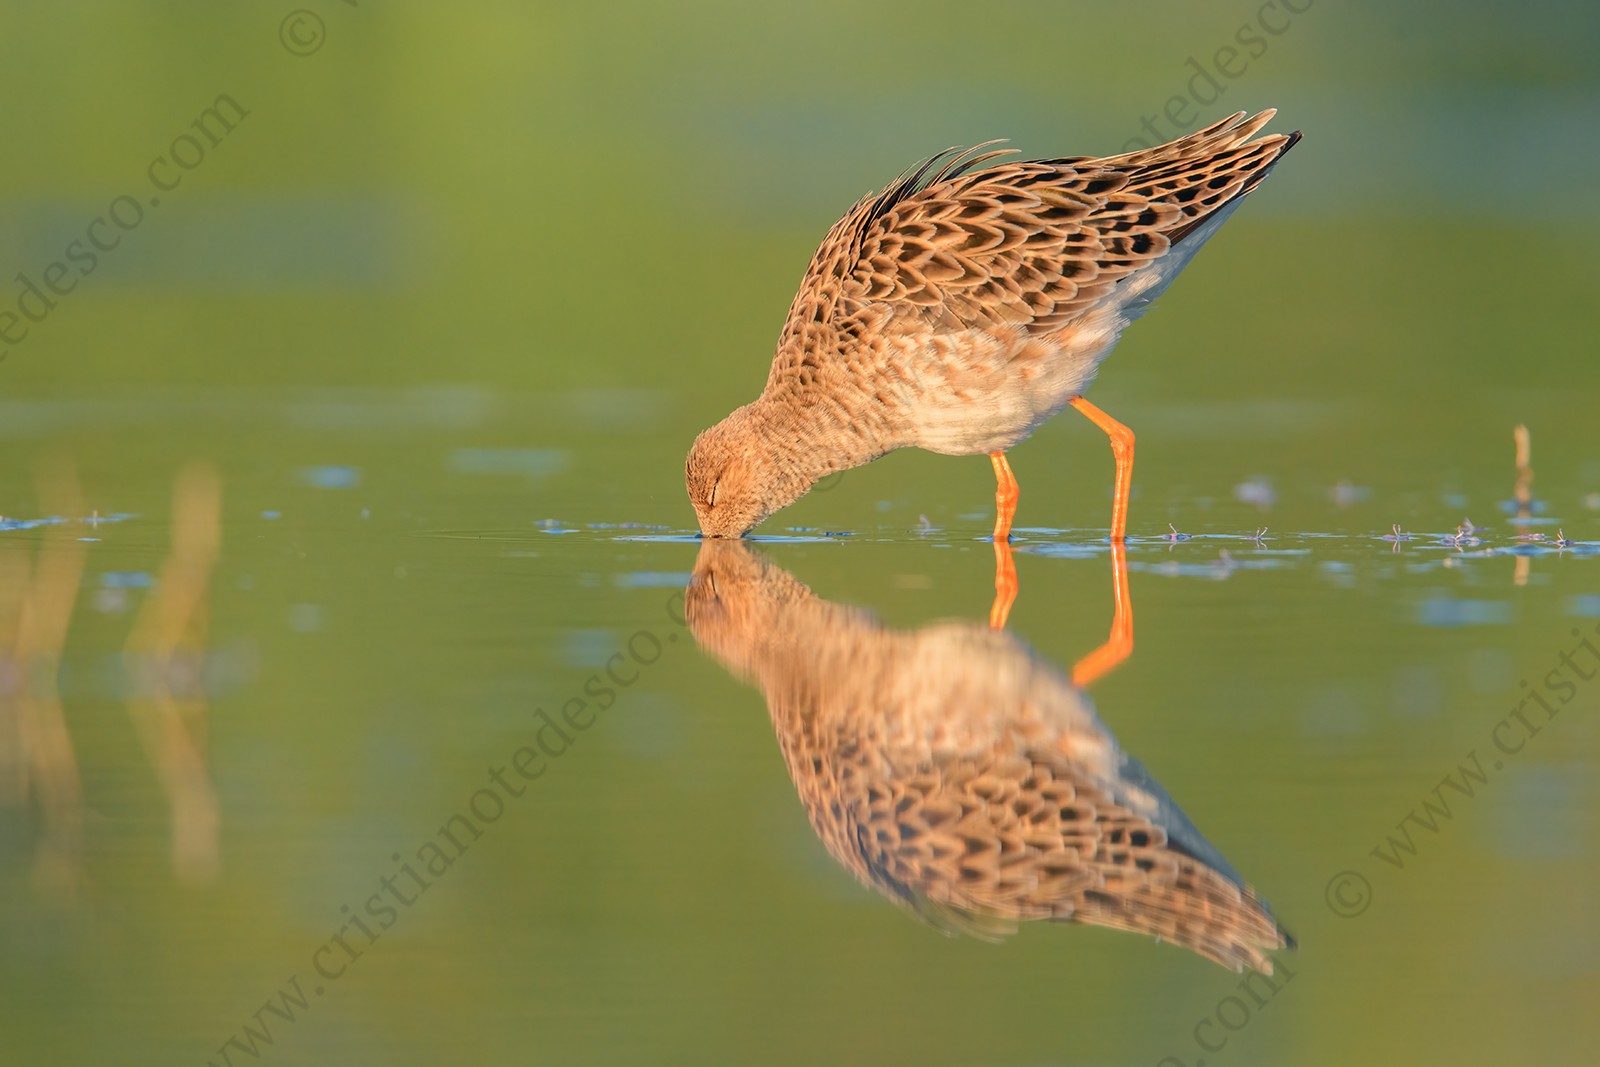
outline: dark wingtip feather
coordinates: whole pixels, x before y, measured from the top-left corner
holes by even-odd
[[[1168,236],[1174,246],[1196,230],[1217,211],[1254,190],[1267,176],[1282,158],[1302,137],[1301,131],[1296,131],[1291,134],[1283,135],[1284,139],[1275,156],[1265,165],[1260,167],[1245,181],[1239,191],[1227,201],[1172,232]]]
[[[868,226],[897,204],[917,191],[920,182],[931,167],[955,153],[955,160],[966,152],[961,146],[952,146],[929,157],[913,170],[905,171],[877,197],[865,221]]]
[[[950,160],[928,183],[928,188],[946,180],[953,180],[977,166],[989,160],[1011,154],[1017,154],[1017,150],[999,150],[985,153],[981,151],[993,145],[1006,143],[1008,139],[1001,138],[985,142],[964,151]]]
[[[1015,154],[1017,150],[1003,150],[975,155],[991,145],[1004,143],[1006,139],[996,139],[968,148],[953,146],[931,156],[914,169],[904,172],[878,196],[864,222],[864,226],[869,226],[905,199],[944,180],[952,180],[988,160],[1004,155]],[[941,164],[939,170],[924,183],[924,178],[936,164]]]

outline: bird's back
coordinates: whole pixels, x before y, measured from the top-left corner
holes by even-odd
[[[811,263],[784,326],[763,399],[799,407],[832,406],[895,428],[894,443],[965,455],[1008,448],[1086,389],[1123,329],[1146,309],[1299,135],[1254,136],[1274,114],[1268,110],[1245,121],[1242,112],[1187,137],[1146,151],[1104,158],[1074,157],[1003,164],[968,173],[995,153],[949,160],[928,179],[929,165],[859,203],[830,231]]]

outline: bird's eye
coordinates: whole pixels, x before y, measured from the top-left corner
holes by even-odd
[[[717,492],[720,487],[720,481],[713,486],[708,502],[708,506],[714,507],[716,502]]]

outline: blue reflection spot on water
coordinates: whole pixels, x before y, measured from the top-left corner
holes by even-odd
[[[1396,713],[1405,718],[1421,719],[1435,717],[1442,709],[1445,690],[1440,673],[1436,668],[1425,666],[1408,666],[1400,668],[1396,673],[1391,688],[1392,705]]]
[[[1269,481],[1263,478],[1255,478],[1234,486],[1234,495],[1236,500],[1263,508],[1271,507],[1276,502],[1276,494]]]
[[[543,476],[558,472],[567,465],[567,455],[563,450],[542,449],[489,448],[463,448],[452,451],[450,459],[451,469],[459,473],[480,474],[518,474],[530,476]]]
[[[95,611],[106,613],[119,613],[126,610],[128,603],[128,596],[125,590],[120,588],[95,589],[92,605]]]
[[[427,771],[429,764],[427,754],[421,747],[403,738],[387,734],[367,738],[365,758],[379,777],[395,772],[414,773]]]
[[[1328,490],[1328,500],[1339,507],[1346,507],[1356,503],[1365,502],[1371,498],[1372,492],[1371,487],[1356,486],[1347,481],[1342,481]]]
[[[359,485],[361,478],[359,469],[354,467],[328,465],[330,466],[309,466],[300,469],[300,478],[305,484],[319,488],[349,488]]]
[[[1176,560],[1167,560],[1157,563],[1131,561],[1127,564],[1129,571],[1139,571],[1171,577],[1198,577],[1210,580],[1226,580],[1237,570],[1275,569],[1284,566],[1282,561],[1274,558],[1258,559],[1237,559],[1227,556],[1204,563],[1189,563]]]
[[[1094,558],[1109,550],[1109,545],[1066,543],[1047,543],[1028,543],[1017,547],[1016,551],[1050,558],[1087,559]]]
[[[609,713],[616,742],[626,755],[642,759],[663,759],[676,755],[685,747],[688,731],[683,711],[676,701],[664,695],[653,693],[638,693],[621,702]]]
[[[183,699],[225,697],[257,678],[259,658],[255,646],[248,642],[236,642],[228,646],[200,651],[191,650],[166,657],[115,652],[88,662],[80,659],[66,668],[63,676],[63,694],[118,700],[145,698],[164,693]]]
[[[324,620],[324,611],[321,606],[313,604],[297,604],[290,607],[289,618],[290,628],[297,632],[304,633],[315,632],[323,628]]]
[[[1430,598],[1419,603],[1417,621],[1424,625],[1442,627],[1505,624],[1512,623],[1514,616],[1512,605],[1509,601],[1475,600],[1443,598]]]
[[[1368,729],[1367,717],[1360,698],[1354,690],[1343,687],[1322,689],[1311,695],[1301,716],[1302,731],[1308,735],[1325,738],[1350,737],[1366,733]]]
[[[1583,857],[1589,853],[1591,810],[1592,768],[1581,765],[1510,768],[1505,800],[1494,809],[1495,832],[1491,835],[1492,847],[1502,855],[1530,859],[1570,859]]]
[[[188,197],[185,206],[117,255],[103,258],[94,281],[112,286],[221,292],[295,292],[387,288],[416,280],[425,261],[418,244],[426,232],[418,228],[419,206],[389,196],[368,194],[277,193],[270,195],[209,195]],[[8,244],[20,244],[19,259],[44,262],[60,252],[60,233],[75,226],[84,208],[67,200],[12,201],[13,210],[8,213]]]
[[[1568,600],[1568,614],[1593,617],[1600,617],[1600,594],[1581,594],[1572,596]]]
[[[616,574],[615,584],[622,588],[671,587],[686,587],[693,576],[690,572],[631,572]]]
[[[563,660],[573,666],[590,668],[603,666],[618,646],[617,640],[609,629],[575,629],[567,631],[563,643]]]
[[[1474,651],[1468,658],[1467,675],[1469,685],[1478,692],[1491,692],[1500,691],[1510,687],[1516,668],[1515,660],[1507,650],[1498,648],[1482,648]]]

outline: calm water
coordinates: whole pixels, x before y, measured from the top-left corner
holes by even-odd
[[[142,218],[47,315],[20,281],[0,302],[0,838],[0,1036],[9,1064],[922,1063],[960,1066],[1590,1063],[1600,987],[1600,631],[1600,366],[1594,361],[1596,32],[1590,7],[1530,20],[1511,5],[1308,5],[1194,121],[1272,105],[1307,136],[1108,361],[1091,398],[1139,434],[1127,566],[1136,648],[1085,691],[1066,680],[1112,628],[1111,457],[1103,435],[1069,412],[1010,455],[1022,489],[1014,556],[1021,586],[1005,638],[986,634],[995,575],[989,462],[900,452],[827,483],[761,527],[742,564],[762,582],[709,585],[681,475],[692,435],[755,395],[803,264],[841,209],[927,152],[1008,134],[1028,156],[1116,151],[1256,15],[1221,4],[1032,7],[1028,33],[954,5],[823,9],[323,5],[322,31],[265,2],[205,10],[95,3],[5,10],[19,52],[0,74],[11,108],[0,196],[0,259],[37,285],[115,199]],[[866,738],[906,706],[985,753],[1019,735],[1116,740],[1215,852],[1295,936],[1268,985],[1146,933],[1024,919],[1010,935],[935,906],[938,887],[843,865],[808,819],[806,763],[786,760],[784,715],[809,701]],[[158,196],[146,169],[188,131],[207,155]],[[249,113],[216,144],[191,126],[222,92]],[[881,649],[944,649],[918,669]],[[1020,663],[1050,700],[1018,695]],[[801,626],[774,589],[816,614]]]
[[[64,644],[36,636],[35,654],[6,670],[5,962],[11,1039],[32,1056],[58,1061],[216,1059],[230,1035],[288,1062],[424,1062],[544,1048],[552,1061],[896,1061],[909,1053],[944,1063],[1154,1063],[1197,1059],[1196,1025],[1235,995],[1241,976],[1149,937],[1075,925],[1029,924],[995,945],[919,925],[836,863],[811,829],[758,689],[742,684],[698,646],[681,619],[698,550],[668,481],[653,505],[610,501],[605,436],[562,429],[565,449],[467,445],[484,435],[452,426],[413,428],[454,393],[290,397],[254,405],[188,397],[90,409],[99,424],[74,467],[39,467],[38,499],[63,503],[7,517],[5,616],[13,641],[24,598],[38,620],[70,621]],[[1537,1035],[1552,1058],[1575,1057],[1597,944],[1586,886],[1593,875],[1600,685],[1581,678],[1591,657],[1570,633],[1600,624],[1600,503],[1573,480],[1534,478],[1533,524],[1512,524],[1513,436],[1499,433],[1502,463],[1449,484],[1380,491],[1305,459],[1250,456],[1236,481],[1212,452],[1235,450],[1200,430],[1187,445],[1151,433],[1127,564],[1137,632],[1134,656],[1090,690],[1094,710],[1301,942],[1279,956],[1278,994],[1221,1006],[1236,1032],[1212,1023],[1197,1034],[1241,1062],[1337,1059],[1413,1043],[1418,1057],[1520,1056]],[[898,456],[853,473],[770,524],[755,552],[822,598],[873,612],[880,625],[913,632],[940,619],[982,627],[991,600],[991,550],[981,461]],[[1049,431],[1018,453],[1024,517],[1011,632],[1063,672],[1105,639],[1112,617],[1112,565],[1095,513],[1106,514],[1105,485],[1068,499],[1049,484],[1053,471],[1096,467],[1109,482],[1110,456],[1087,434]],[[205,461],[139,421],[225,411]],[[1521,683],[1574,682],[1556,719],[1522,699]],[[951,470],[953,489],[915,487],[917,468]],[[35,405],[30,412],[69,423],[72,405]],[[635,435],[627,450],[666,449],[667,436]],[[483,412],[537,406],[478,397]],[[1066,517],[1084,525],[1048,529],[1028,519]],[[1450,542],[1464,514],[1484,529]]]

